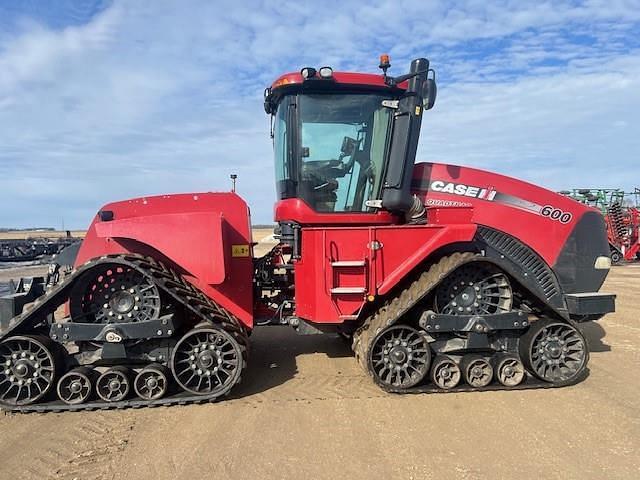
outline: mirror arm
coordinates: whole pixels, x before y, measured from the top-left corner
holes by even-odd
[[[419,75],[426,73],[428,74],[429,71],[433,71],[433,69],[429,69],[425,70],[421,70],[416,72],[402,75],[397,77],[393,77],[385,76],[385,83],[389,86],[396,86],[396,85],[412,78]],[[435,71],[434,74],[435,76]]]

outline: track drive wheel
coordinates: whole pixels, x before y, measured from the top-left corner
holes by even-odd
[[[495,376],[499,383],[506,387],[514,387],[520,384],[525,379],[525,370],[523,365],[519,358],[516,355],[504,354],[496,356],[493,363],[494,364]]]
[[[436,289],[435,302],[436,312],[451,315],[477,315],[498,314],[510,311],[512,306],[512,289],[508,277],[493,265],[480,262],[474,262],[463,265],[448,275]]]
[[[132,322],[138,322],[156,319],[160,316],[161,300],[158,288],[151,279],[136,270],[122,265],[113,264],[98,266],[87,271],[79,278],[71,293],[70,300],[70,309],[71,317],[74,321],[95,323]]]
[[[166,395],[169,385],[169,372],[167,368],[158,364],[154,364],[146,367],[138,373],[134,381],[134,385],[135,393],[141,398],[145,400],[156,400],[161,398]]]
[[[84,403],[89,399],[93,391],[92,380],[92,372],[89,368],[81,367],[70,371],[61,377],[57,385],[57,393],[60,400],[69,405],[75,405]]]
[[[56,381],[56,365],[52,342],[47,337],[37,336],[16,336],[7,338],[0,343],[0,403],[12,407],[32,404],[44,397],[50,390]]]
[[[185,334],[178,342],[174,348],[171,360],[171,369],[177,383],[185,390],[193,394],[219,396],[227,394],[235,384],[239,382],[244,362],[240,345],[230,333],[214,325],[202,325],[195,328]]]
[[[396,325],[380,332],[374,341],[369,353],[368,365],[375,382],[384,388],[410,388],[421,382],[428,373],[431,361],[431,353],[429,345],[425,337],[417,330],[407,325]]]
[[[462,359],[461,368],[465,382],[471,386],[478,388],[485,387],[490,384],[493,378],[494,372],[493,368],[488,360],[478,355],[467,355]]]
[[[585,370],[589,357],[587,344],[582,334],[574,327],[567,323],[544,319],[534,322],[520,340],[520,355],[526,368],[540,379],[552,383],[560,383],[571,382],[580,376]]]
[[[461,379],[461,370],[454,360],[447,356],[437,356],[433,363],[431,374],[431,378],[435,385],[444,390],[452,389],[458,385]]]
[[[96,392],[101,399],[107,402],[117,402],[126,399],[131,389],[131,370],[125,367],[117,366],[108,369],[99,377],[96,383]]]

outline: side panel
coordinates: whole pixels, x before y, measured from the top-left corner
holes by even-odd
[[[466,167],[433,163],[420,163],[415,165],[412,185],[414,193],[421,197],[427,206],[462,205],[473,206],[473,223],[485,225],[512,235],[533,249],[550,265],[554,265],[571,233],[584,214],[594,210],[570,198],[526,182],[494,173]]]
[[[253,326],[253,254],[248,205],[234,193],[196,193],[141,198],[105,205],[100,212],[113,212],[101,217],[109,220],[102,221],[98,214],[90,227],[84,240],[76,261],[76,267],[92,258],[114,253],[138,253],[151,256],[170,265],[215,301],[235,315],[247,326]]]
[[[296,288],[296,315],[304,319],[320,323],[339,323],[355,318],[369,297],[386,293],[404,279],[417,266],[436,250],[451,243],[472,241],[477,227],[472,224],[430,225],[363,227],[303,228],[302,233],[302,258],[295,264]]]

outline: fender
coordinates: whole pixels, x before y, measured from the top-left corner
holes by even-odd
[[[234,193],[191,193],[140,198],[108,204],[101,208],[88,230],[75,263],[76,268],[91,259],[109,254],[134,253],[151,256],[171,267],[223,307],[240,319],[245,326],[253,327],[253,257],[249,210],[244,200]]]

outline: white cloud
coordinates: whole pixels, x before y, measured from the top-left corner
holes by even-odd
[[[481,166],[557,188],[591,185],[632,187],[640,144],[636,138],[640,65],[639,2],[488,2],[472,0],[450,6],[419,1],[355,2],[325,1],[315,5],[287,0],[280,2],[117,2],[86,22],[62,28],[45,27],[37,18],[20,19],[20,28],[0,33],[0,205],[12,205],[0,210],[0,225],[57,224],[64,215],[67,225],[83,227],[100,205],[109,200],[163,192],[229,188],[228,173],[239,172],[239,189],[251,204],[255,222],[270,221],[273,196],[272,163],[267,119],[262,109],[261,92],[278,74],[307,65],[375,71],[378,53],[390,52],[396,73],[404,70],[412,57],[428,55],[439,72],[440,86],[437,107],[425,118],[420,158]]]

